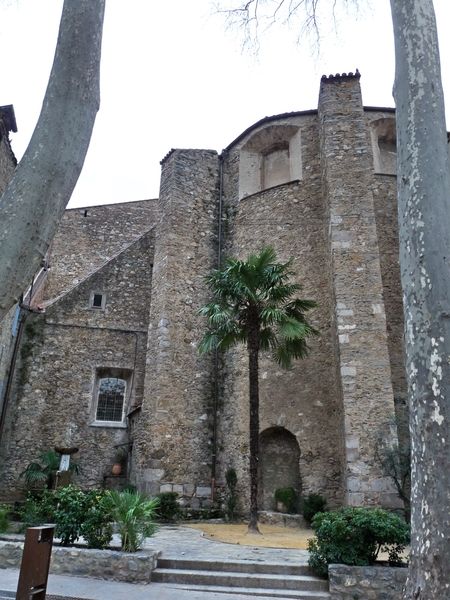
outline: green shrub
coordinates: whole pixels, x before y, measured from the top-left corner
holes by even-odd
[[[325,498],[319,494],[312,493],[302,500],[302,513],[305,519],[309,523],[311,523],[315,515],[325,511],[327,502]]]
[[[100,490],[93,490],[85,494],[86,506],[86,513],[80,528],[80,532],[87,544],[89,548],[102,549],[108,547],[111,541],[113,532],[112,522],[113,518],[112,515],[111,498],[107,492]]]
[[[66,546],[72,545],[80,538],[82,524],[86,516],[88,505],[86,494],[81,490],[72,485],[69,485],[58,489],[54,492],[56,507],[54,514],[55,524],[56,524],[55,535],[61,539],[61,545]]]
[[[0,504],[0,533],[6,532],[8,528],[9,524],[9,518],[10,508],[4,504]]]
[[[109,491],[111,502],[111,507],[113,518],[116,522],[119,528],[119,533],[121,537],[121,546],[123,551],[130,552],[134,552],[139,549],[144,539],[154,534],[157,528],[155,521],[159,504],[158,498],[150,499],[142,494],[123,491],[124,492]]]
[[[55,511],[56,505],[54,492],[48,490],[44,490],[40,492],[29,492],[24,503],[18,511],[19,517],[23,525],[23,529],[30,527],[41,525],[47,523],[55,522]]]
[[[55,535],[61,538],[61,543],[66,546],[74,544],[82,534],[90,548],[103,548],[108,546],[112,536],[112,517],[111,500],[109,494],[102,490],[94,490],[85,492],[71,485],[54,491],[45,490],[38,493],[29,492],[19,514],[23,524],[24,528],[51,522],[56,524]]]
[[[410,540],[409,526],[399,516],[379,508],[372,509],[362,508],[346,508],[334,511],[316,514],[311,524],[315,530],[316,538],[308,540],[308,549],[310,553],[309,564],[316,573],[323,576],[327,575],[328,564],[337,563],[359,566],[370,565],[374,563],[380,551],[389,552],[389,561],[398,564],[402,552]]]
[[[137,492],[137,488],[134,484],[128,483],[123,487],[123,490],[121,491],[126,491],[130,492],[135,493]]]
[[[180,514],[180,508],[177,501],[178,495],[176,492],[163,492],[159,494],[158,493],[157,497],[159,501],[158,511],[157,512],[158,520],[165,522],[172,522],[176,521]]]
[[[297,513],[298,509],[298,497],[297,493],[293,487],[289,487],[283,488],[276,489],[274,496],[276,502],[280,502],[284,504],[287,512],[292,514]]]

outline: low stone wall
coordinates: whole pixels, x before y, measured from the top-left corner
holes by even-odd
[[[271,511],[258,511],[258,521],[264,524],[288,527],[295,528],[307,528],[308,526],[303,516],[298,514],[293,514],[283,513]],[[315,534],[311,531],[311,538]]]
[[[399,567],[369,566],[359,567],[337,564],[339,565],[329,565],[329,587],[332,600],[398,600],[402,594],[402,589],[406,581],[408,569]]]
[[[158,552],[150,551],[131,553],[126,553],[114,550],[99,550],[83,548],[53,546],[50,568],[50,574],[63,574],[84,577],[88,577],[133,583],[149,583],[151,579],[151,573],[156,567]],[[0,541],[0,568],[20,568],[23,547],[23,543]]]

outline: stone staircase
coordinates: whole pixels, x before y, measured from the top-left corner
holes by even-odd
[[[328,582],[312,575],[308,566],[304,565],[273,564],[246,560],[242,561],[202,560],[160,557],[157,562],[157,567],[152,574],[152,581],[172,584],[177,587],[201,591],[229,593],[285,599],[308,600],[329,600]]]

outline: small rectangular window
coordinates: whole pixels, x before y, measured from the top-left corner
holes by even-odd
[[[94,294],[93,298],[93,302],[92,306],[95,308],[101,308],[102,306],[102,300],[103,296],[100,294]]]
[[[105,310],[106,298],[105,294],[98,292],[91,292],[89,304],[89,308],[99,310]]]

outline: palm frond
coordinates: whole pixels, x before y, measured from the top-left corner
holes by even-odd
[[[250,328],[259,327],[259,342],[261,350],[271,350],[280,364],[289,366],[291,359],[305,356],[307,347],[303,340],[318,333],[307,321],[305,313],[316,306],[315,302],[294,297],[301,289],[300,284],[289,282],[293,275],[292,260],[285,262],[278,262],[274,248],[268,246],[256,254],[252,254],[245,260],[229,258],[224,262],[224,267],[213,271],[206,279],[214,300],[199,310],[199,313],[208,319],[208,329],[199,346],[199,351],[203,353],[218,349],[224,350],[238,343],[246,343]],[[292,356],[287,357],[292,350]]]
[[[213,332],[207,331],[200,342],[198,348],[200,354],[204,354],[217,349],[219,345],[219,339],[217,335]]]
[[[311,335],[312,335],[313,329],[310,325],[303,320],[296,319],[291,317],[287,317],[286,319],[279,323],[279,328],[280,336],[286,340],[290,340],[303,339]]]
[[[47,474],[40,464],[36,462],[30,462],[26,468],[19,476],[24,478],[27,486],[31,486],[36,483],[46,482],[48,476]]]
[[[277,345],[273,352],[274,359],[278,364],[284,368],[290,368],[294,359],[303,359],[308,355],[309,349],[305,339],[300,339],[287,339]]]
[[[286,315],[283,309],[273,304],[270,304],[265,306],[261,309],[260,314],[261,322],[266,325],[268,325],[277,322],[286,318]]]

